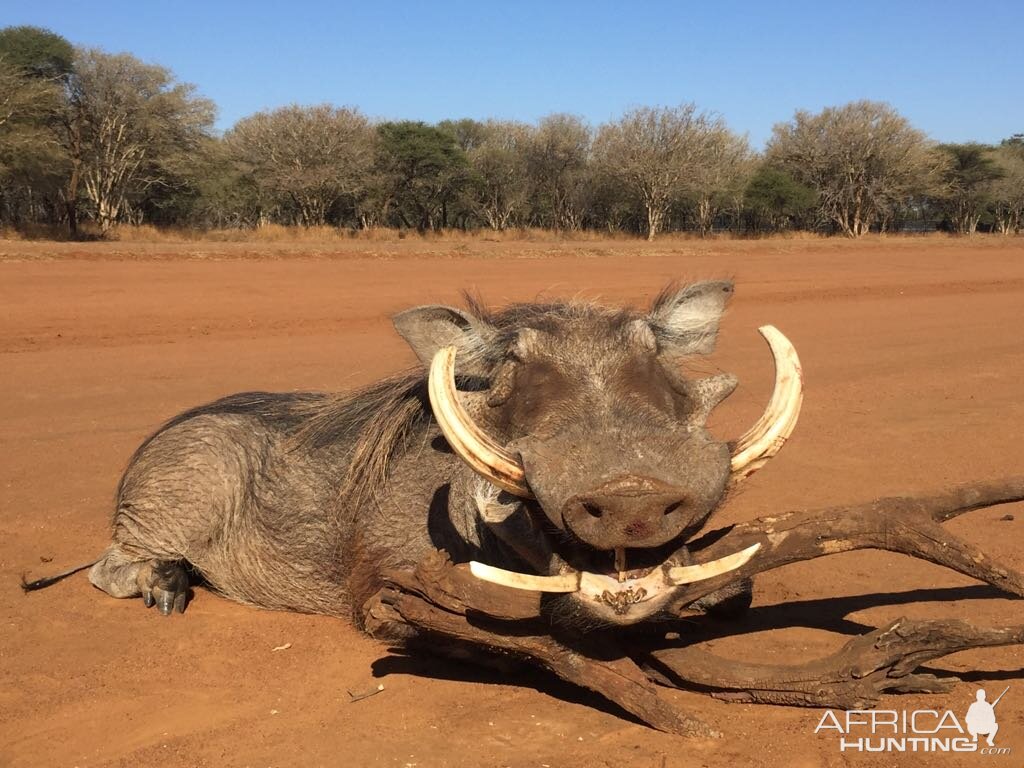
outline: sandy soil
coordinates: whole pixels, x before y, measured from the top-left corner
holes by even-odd
[[[736,372],[743,384],[714,420],[720,435],[738,433],[760,412],[770,387],[770,361],[753,328],[774,322],[796,342],[808,376],[803,422],[786,450],[718,515],[717,521],[745,519],[777,510],[845,502],[1022,472],[1024,408],[1024,241],[962,240],[793,241],[647,244],[620,241],[445,244],[417,242],[269,246],[178,244],[59,245],[0,241],[0,766],[528,766],[865,765],[1020,766],[1024,760],[1024,654],[1019,648],[964,652],[940,665],[967,677],[950,695],[886,698],[889,709],[948,708],[962,716],[980,685],[995,693],[1011,686],[998,711],[1005,755],[884,756],[840,754],[837,737],[813,732],[821,714],[810,710],[725,704],[696,693],[669,693],[672,699],[719,728],[726,737],[708,741],[669,737],[636,725],[595,700],[538,674],[506,678],[431,660],[402,658],[337,619],[257,611],[199,590],[184,617],[163,618],[136,600],[114,600],[93,589],[82,575],[26,598],[16,584],[23,571],[38,575],[93,557],[105,544],[113,490],[132,448],[163,419],[193,404],[244,389],[346,389],[412,363],[413,358],[387,322],[390,313],[421,302],[456,302],[461,289],[476,290],[491,303],[578,294],[614,302],[645,302],[669,279],[732,275],[739,289],[709,368]],[[843,635],[802,625],[833,625],[845,631],[899,617],[960,617],[991,624],[1024,622],[1024,605],[929,564],[890,554],[860,551],[783,569],[760,579],[753,613],[713,650],[737,658],[792,663],[839,646]],[[1017,568],[1024,568],[1024,505],[976,511],[950,526]],[[365,691],[383,681],[384,692],[354,704],[347,691]]]

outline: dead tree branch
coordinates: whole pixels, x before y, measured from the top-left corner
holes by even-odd
[[[718,699],[741,702],[852,709],[873,706],[884,692],[929,693],[948,691],[957,679],[913,672],[922,663],[966,649],[1024,643],[1024,625],[1002,628],[978,628],[961,621],[912,621],[901,618],[882,628],[851,639],[836,653],[819,660],[792,666],[779,666],[745,663],[721,658],[695,647],[686,647],[658,650],[651,653],[644,666],[653,678],[669,686],[706,689]]]
[[[550,638],[542,621],[503,621],[472,614],[473,610],[465,601],[467,596],[480,597],[491,590],[477,590],[475,579],[466,571],[454,568],[442,552],[412,572],[402,571],[391,572],[385,577],[390,586],[382,590],[365,607],[366,625],[371,634],[389,634],[390,624],[407,624],[426,633],[478,647],[491,653],[513,657],[547,669],[562,679],[603,696],[653,728],[678,735],[707,737],[716,735],[706,724],[679,711],[661,697],[657,687],[634,661],[624,655],[608,660],[595,658]],[[492,608],[489,612],[508,613]]]
[[[885,692],[935,692],[948,690],[954,679],[914,672],[920,664],[964,649],[1024,643],[1024,624],[1002,628],[977,628],[960,621],[899,621],[849,640],[841,650],[825,658],[792,666],[759,665],[725,660],[694,647],[624,649],[556,639],[542,614],[540,594],[497,586],[474,578],[464,565],[453,565],[444,553],[436,553],[412,570],[385,573],[385,587],[363,607],[366,628],[377,636],[423,635],[442,638],[543,667],[565,680],[602,695],[657,730],[686,735],[708,736],[714,733],[703,722],[680,712],[659,695],[656,684],[705,689],[720,698],[748,702],[853,708],[871,705]],[[692,551],[700,561],[716,559],[759,542],[762,547],[751,561],[727,575],[680,587],[672,605],[679,609],[735,580],[800,561],[852,550],[870,548],[898,552],[939,564],[1019,596],[1024,596],[1024,575],[998,563],[941,527],[940,523],[970,510],[1024,499],[1024,476],[994,482],[978,483],[930,496],[887,498],[863,504],[771,516],[709,533],[693,544]]]

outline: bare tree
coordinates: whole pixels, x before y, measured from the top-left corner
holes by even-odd
[[[374,131],[367,118],[354,109],[333,107],[329,105],[309,106],[292,105],[269,112],[262,112],[240,120],[225,137],[228,147],[243,173],[252,178],[270,205],[277,204],[294,208],[299,223],[307,226],[324,225],[336,204],[345,198],[354,199],[363,189],[374,158]]]
[[[776,125],[767,150],[768,161],[785,169],[796,179],[817,191],[822,214],[849,237],[861,237],[888,210],[913,194],[927,190],[933,183],[942,161],[930,150],[929,140],[888,104],[858,100],[842,107],[830,107],[817,114],[798,110],[792,122]]]
[[[1006,143],[993,149],[991,153],[995,163],[1002,173],[1001,177],[991,182],[990,190],[996,227],[1004,235],[1019,234],[1024,226],[1024,146]]]
[[[993,202],[991,195],[994,185],[1004,173],[992,154],[992,148],[978,143],[942,144],[936,150],[945,161],[942,176],[944,184],[940,198],[953,230],[959,234],[973,234],[986,211]]]
[[[595,142],[595,154],[608,173],[630,187],[640,199],[646,212],[648,240],[652,240],[661,229],[674,199],[686,190],[685,183],[708,158],[714,137],[724,130],[724,125],[719,118],[698,111],[694,104],[685,104],[674,108],[639,108],[628,112],[618,120],[601,126]]]
[[[710,232],[716,216],[724,207],[737,208],[741,205],[745,185],[753,171],[753,155],[746,137],[734,134],[726,128],[724,124],[718,124],[710,132],[703,156],[696,158],[685,182],[695,202],[697,227],[702,238]]]
[[[507,228],[516,213],[524,207],[529,195],[529,181],[527,159],[527,148],[530,138],[530,127],[518,122],[490,121],[483,124],[480,136],[466,152],[473,175],[472,192],[472,207],[491,229],[499,231]]]
[[[542,222],[557,229],[576,230],[582,228],[587,210],[587,195],[588,165],[591,151],[592,133],[590,127],[576,116],[567,114],[552,114],[541,119],[533,132],[527,147],[528,172],[534,188],[533,194],[541,209],[540,214]]]
[[[74,73],[69,82],[68,147],[81,174],[81,181],[103,232],[118,220],[128,216],[133,198],[143,194],[152,186],[167,183],[169,166],[194,149],[211,128],[214,112],[212,102],[196,96],[192,85],[175,82],[169,70],[159,66],[146,64],[127,54],[112,55],[96,49],[77,51]]]

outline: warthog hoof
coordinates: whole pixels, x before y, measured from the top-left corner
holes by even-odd
[[[139,578],[143,601],[147,608],[156,605],[162,615],[167,616],[174,612],[183,613],[187,604],[189,591],[189,580],[187,572],[181,563],[170,561],[156,561],[139,573]]]

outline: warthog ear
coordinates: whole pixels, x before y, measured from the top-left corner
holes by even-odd
[[[395,328],[408,343],[421,362],[428,367],[439,349],[448,346],[456,346],[458,371],[461,375],[480,375],[487,348],[494,335],[494,330],[487,323],[471,314],[452,307],[440,305],[426,305],[405,310],[392,318]]]
[[[647,318],[661,349],[674,354],[707,354],[713,351],[721,317],[734,289],[731,281],[709,281],[694,284],[678,290],[666,290],[656,300]]]

